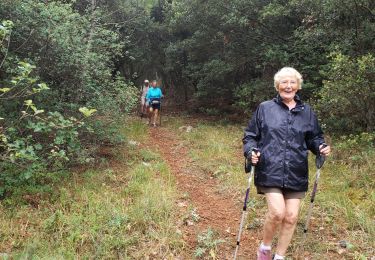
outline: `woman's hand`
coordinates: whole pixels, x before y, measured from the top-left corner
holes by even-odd
[[[256,165],[258,163],[260,155],[260,152],[259,151],[257,152],[252,151],[251,157],[251,161],[253,165]]]
[[[331,147],[329,145],[325,146],[323,144],[319,146],[320,153],[325,156],[328,156],[331,152]]]

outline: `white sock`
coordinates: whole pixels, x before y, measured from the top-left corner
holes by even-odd
[[[271,245],[268,246],[263,244],[263,241],[260,246],[260,249],[263,250],[271,250]]]
[[[273,260],[284,260],[285,257],[283,256],[281,256],[277,254],[275,254]]]

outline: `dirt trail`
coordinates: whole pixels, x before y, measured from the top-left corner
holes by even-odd
[[[152,147],[157,150],[168,164],[177,181],[177,186],[178,190],[181,195],[177,207],[186,207],[185,204],[190,204],[195,207],[200,219],[192,225],[182,225],[183,236],[188,246],[187,253],[191,259],[196,248],[197,244],[197,235],[206,231],[210,227],[219,232],[221,239],[225,239],[224,243],[220,244],[217,256],[218,259],[232,259],[236,243],[237,234],[240,220],[242,207],[239,198],[233,198],[232,194],[219,192],[219,182],[215,179],[195,167],[188,155],[188,149],[177,136],[177,134],[164,127],[150,129],[150,135]],[[255,254],[259,241],[259,232],[245,230],[242,235],[240,251],[238,259],[255,259]],[[188,194],[185,198],[182,194]]]

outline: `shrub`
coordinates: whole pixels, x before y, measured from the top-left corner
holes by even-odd
[[[338,53],[333,53],[331,56],[332,59],[325,74],[327,80],[324,81],[324,85],[319,94],[317,109],[320,116],[327,129],[334,131],[348,133],[358,133],[363,131],[372,132],[375,128],[375,57],[371,54],[365,55],[360,57],[354,58]]]
[[[359,134],[352,134],[345,136],[346,135],[341,136],[339,140],[335,146],[335,151],[334,155],[336,160],[340,161],[346,164],[352,164],[356,165],[370,163],[370,162],[375,154],[375,132],[370,133],[364,132]]]
[[[89,159],[82,148],[79,136],[79,132],[86,127],[84,122],[72,116],[67,117],[58,112],[46,112],[38,107],[33,100],[50,89],[47,84],[39,82],[34,70],[36,66],[24,61],[14,62],[19,59],[7,58],[8,50],[13,23],[5,20],[0,27],[0,36],[3,41],[1,50],[2,58],[1,65],[6,64],[4,76],[0,83],[0,97],[2,101],[0,105],[0,169],[1,173],[0,180],[0,196],[2,196],[13,187],[25,182],[30,182],[36,173],[46,171],[46,169],[55,169],[64,167],[74,162],[81,162]],[[84,107],[79,109],[87,118],[96,111]]]
[[[256,79],[256,80],[243,84],[237,87],[234,92],[237,99],[235,106],[239,108],[244,111],[247,115],[251,115],[254,111],[257,105],[266,100],[273,98],[277,94],[273,86],[273,81],[267,81],[263,79]]]

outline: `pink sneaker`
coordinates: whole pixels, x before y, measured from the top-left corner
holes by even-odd
[[[271,250],[263,250],[259,248],[257,254],[257,260],[271,260]]]

